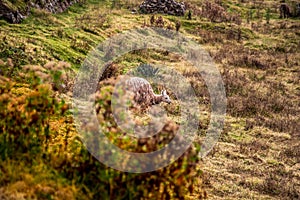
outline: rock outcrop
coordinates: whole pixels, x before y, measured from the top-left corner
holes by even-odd
[[[2,1],[0,0],[0,16],[10,23],[19,23],[31,13],[29,12],[31,8],[42,9],[52,13],[60,13],[64,11],[70,6],[79,1],[80,0],[47,0],[29,1],[27,0],[21,1],[19,5],[15,5],[11,3],[8,1]]]
[[[75,3],[79,2],[79,0],[39,0],[39,3],[36,4],[32,2],[30,4],[31,7],[34,7],[39,9],[43,9],[49,12],[54,13],[60,13],[64,11],[69,7]]]
[[[26,17],[17,10],[11,8],[11,6],[6,4],[2,1],[0,1],[0,17],[4,18],[4,19],[10,23],[19,23]]]
[[[184,3],[180,3],[175,1],[176,0],[145,0],[140,6],[139,8],[141,13],[149,14],[150,13],[157,13],[173,15],[182,16],[184,15],[186,9]]]

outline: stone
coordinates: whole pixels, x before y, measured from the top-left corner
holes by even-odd
[[[27,9],[28,8],[44,9],[49,12],[53,13],[57,13],[64,12],[67,8],[73,4],[78,2],[80,0],[68,0],[64,1],[58,0],[41,0],[39,1],[35,1],[35,3],[31,1],[27,4],[26,10],[22,9],[14,10],[10,8],[2,1],[0,1],[0,17],[3,17],[7,22],[12,23],[21,23],[23,19],[27,17],[30,13]]]
[[[149,14],[152,13],[152,14],[157,13],[167,14],[172,15],[183,16],[185,12],[185,6],[183,3],[179,3],[174,0],[145,0],[140,6],[139,8],[141,13]]]

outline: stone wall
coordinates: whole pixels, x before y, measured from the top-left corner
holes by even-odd
[[[159,13],[172,15],[183,16],[185,12],[185,7],[184,3],[180,3],[175,1],[176,0],[145,0],[140,6],[140,12],[143,13],[149,14],[150,13]]]
[[[0,1],[0,17],[4,18],[4,19],[10,23],[18,23],[22,21],[25,17],[23,13],[22,15],[19,11],[12,8],[4,2],[2,1]]]
[[[10,23],[19,23],[30,14],[30,9],[32,8],[43,9],[49,12],[54,13],[59,13],[65,11],[67,8],[75,3],[79,2],[79,0],[44,0],[28,1],[24,1],[23,4],[17,5],[13,5],[12,3],[8,2],[4,2],[0,0],[0,16]]]

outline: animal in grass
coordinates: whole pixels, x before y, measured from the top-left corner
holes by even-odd
[[[165,102],[169,104],[171,103],[171,100],[166,91],[167,90],[163,90],[162,89],[161,94],[155,94],[150,83],[146,80],[142,78],[138,77],[132,77],[128,79],[127,79],[125,83],[126,85],[126,89],[132,92],[133,92],[134,97],[133,98],[135,102],[136,103],[142,107],[147,107],[158,104],[162,102]]]
[[[291,17],[291,14],[289,6],[285,3],[281,3],[280,8],[280,18],[286,18]]]

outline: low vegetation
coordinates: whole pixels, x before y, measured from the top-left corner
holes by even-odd
[[[10,24],[0,19],[0,185],[0,199],[206,199],[299,199],[300,194],[299,169],[300,86],[299,18],[280,19],[279,5],[278,1],[249,1],[245,0],[203,1],[188,0],[185,7],[192,12],[192,16],[146,15],[138,14],[135,10],[141,2],[137,0],[99,1],[88,0],[74,5],[61,14],[53,14],[37,9],[31,9],[31,15],[20,24]],[[227,97],[227,114],[225,126],[218,143],[209,155],[200,161],[198,155],[201,138],[205,134],[209,121],[210,103],[209,94],[200,73],[196,72],[191,65],[175,54],[155,49],[130,52],[111,63],[100,80],[96,98],[97,117],[110,141],[121,148],[136,152],[151,152],[168,143],[174,136],[180,122],[180,103],[170,90],[170,96],[174,102],[169,105],[161,104],[168,111],[168,121],[159,134],[148,139],[132,139],[124,134],[114,121],[111,114],[111,97],[117,77],[142,64],[149,63],[165,65],[182,73],[190,82],[199,101],[199,109],[201,113],[199,121],[199,137],[191,147],[176,161],[167,167],[153,172],[138,174],[120,172],[103,165],[90,154],[81,141],[74,124],[71,102],[74,80],[81,64],[89,52],[106,38],[130,29],[152,26],[175,30],[198,42],[211,55],[220,71],[225,85]],[[288,5],[293,8],[295,2],[287,1]],[[161,86],[154,86],[155,91],[162,90]]]

